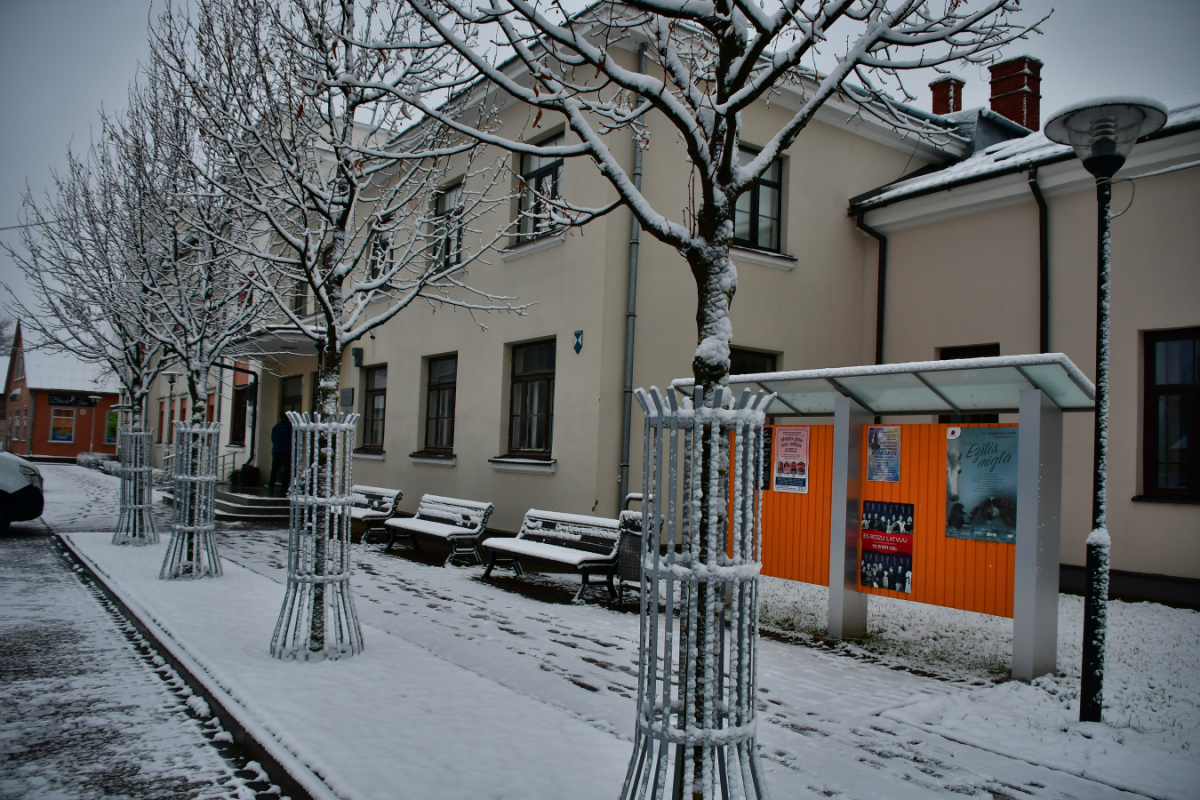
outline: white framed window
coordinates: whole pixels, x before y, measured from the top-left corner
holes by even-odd
[[[75,424],[75,408],[51,408],[49,442],[69,444],[74,442]]]

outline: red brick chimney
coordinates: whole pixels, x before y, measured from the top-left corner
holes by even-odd
[[[1013,121],[1032,131],[1040,130],[1040,77],[1041,61],[1029,56],[1021,56],[989,66],[991,91],[990,106],[992,111]]]
[[[934,114],[943,115],[959,111],[962,107],[962,90],[965,84],[962,79],[952,75],[945,75],[929,84],[933,96],[932,109]]]

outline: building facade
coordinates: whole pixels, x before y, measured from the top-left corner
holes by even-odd
[[[735,373],[1000,354],[1063,352],[1091,375],[1095,349],[1095,205],[1091,179],[1068,151],[1037,133],[1039,63],[1015,58],[993,68],[993,107],[963,112],[955,106],[956,86],[935,89],[936,112],[910,112],[946,133],[920,143],[833,101],[751,192],[735,235],[739,285],[732,307]],[[471,284],[533,304],[525,314],[479,315],[415,305],[354,346],[340,375],[342,409],[361,414],[355,481],[404,490],[403,510],[413,511],[424,492],[495,502],[492,527],[514,532],[528,508],[615,516],[620,506],[631,247],[631,214],[620,209],[580,229],[521,234],[469,270]],[[1200,230],[1189,220],[1200,205],[1200,170],[1183,170],[1139,179],[1131,207],[1114,224],[1113,392],[1109,503],[1114,570],[1200,581],[1198,453],[1187,450],[1184,424],[1197,425],[1196,348],[1181,356],[1200,326]],[[245,357],[253,379],[224,371],[213,414],[227,423],[227,450],[267,468],[269,431],[285,410],[311,411],[317,364],[311,342],[281,330],[257,344],[272,356]],[[689,375],[695,347],[695,285],[685,260],[643,232],[638,243],[633,386],[660,386]],[[1091,414],[1067,420],[1061,562],[1069,568],[1081,565],[1090,524]],[[660,209],[684,208],[688,201],[688,168],[682,146],[652,114],[648,128],[664,132],[643,155],[643,192]],[[1194,161],[1200,145],[1196,106],[1174,107],[1167,129],[1139,146],[1120,177],[1155,172]],[[553,183],[565,195],[598,206],[615,198],[606,180],[587,161],[544,162],[512,160],[513,185]],[[748,152],[774,132],[798,99],[785,94],[747,112],[741,137]],[[523,108],[509,107],[500,116],[506,131],[523,130],[531,142],[573,135],[550,118],[533,130]],[[641,415],[635,409],[630,437],[629,491],[641,489]],[[623,163],[633,164],[633,141],[614,135],[608,145]],[[169,423],[166,386],[151,411]],[[494,230],[519,217],[515,201],[507,219],[496,217]]]
[[[7,450],[20,456],[36,460],[73,461],[78,454],[88,451],[116,456],[118,412],[112,408],[119,402],[116,381],[110,376],[104,376],[97,365],[82,362],[66,354],[49,354],[36,350],[26,351],[19,322],[15,330],[5,383],[6,408],[5,412],[8,435]]]

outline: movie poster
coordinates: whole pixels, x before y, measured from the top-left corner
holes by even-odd
[[[860,584],[865,587],[881,588],[906,593],[912,593],[912,573],[914,504],[871,501],[864,501],[861,528]]]
[[[773,487],[776,492],[808,493],[809,427],[776,426],[775,431],[773,449],[774,472],[773,477]]]
[[[868,454],[867,481],[900,482],[900,448],[901,430],[900,426],[868,426]]]
[[[949,427],[947,431],[947,493],[945,535],[949,537],[1015,544],[1017,508],[1018,430],[1014,427],[1000,428],[978,427]]]

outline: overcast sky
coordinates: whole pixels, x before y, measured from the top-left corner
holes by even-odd
[[[49,183],[50,170],[62,168],[67,147],[83,150],[97,127],[97,109],[121,110],[128,86],[147,51],[146,30],[151,8],[150,0],[0,0],[0,228],[17,223],[21,193],[27,184],[39,195]],[[1021,0],[1022,14],[1032,20],[1055,8],[1053,16],[1043,26],[1044,34],[1010,47],[1005,55],[1030,54],[1042,60],[1042,120],[1067,103],[1100,95],[1141,93],[1177,106],[1180,96],[1200,90],[1200,0]],[[988,93],[987,70],[983,67],[955,68],[966,81],[964,106],[986,105]],[[0,280],[17,288],[21,277],[6,255],[0,254]],[[928,109],[931,100],[923,79],[909,89],[919,89],[917,104]],[[17,244],[16,231],[0,231],[4,242]],[[581,7],[582,0],[567,3],[570,8]]]

